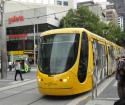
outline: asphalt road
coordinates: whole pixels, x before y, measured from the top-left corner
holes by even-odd
[[[41,95],[38,91],[37,87],[36,80],[32,79],[33,80],[26,80],[22,82],[22,81],[14,81],[9,83],[9,86],[4,87],[0,88],[0,105],[94,105],[92,102],[93,102],[92,97],[92,93],[90,92],[78,95],[65,97],[61,97],[47,96]],[[113,103],[114,101],[118,99],[116,85],[116,80],[115,82],[114,77],[110,77],[98,86],[98,90],[97,92],[98,96],[94,101],[96,100],[97,102],[101,101],[101,102],[105,100],[105,101],[109,100]],[[102,104],[98,104],[99,105],[104,105]],[[112,105],[114,104],[109,104]],[[108,105],[107,103],[106,105]],[[98,105],[96,104],[95,105]]]

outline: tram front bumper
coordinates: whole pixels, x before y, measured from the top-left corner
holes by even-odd
[[[73,95],[74,94],[73,89],[74,88],[48,88],[38,87],[40,93],[46,95],[60,96],[71,95]]]
[[[74,93],[73,90],[73,85],[71,81],[69,83],[69,80],[65,79],[59,80],[55,80],[55,81],[50,79],[46,80],[37,79],[38,87],[39,90],[41,94],[50,95],[63,95],[61,96],[66,95],[72,95]]]

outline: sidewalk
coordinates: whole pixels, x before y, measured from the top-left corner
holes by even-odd
[[[108,78],[99,85],[98,84],[97,91],[96,91],[94,88],[93,95],[91,92],[89,100],[87,103],[83,104],[83,102],[79,102],[81,103],[78,105],[114,105],[114,104],[118,99],[119,101],[119,98],[117,94],[117,81],[115,79],[114,74],[112,77]],[[92,98],[94,95],[95,98],[94,99]],[[97,92],[97,94],[95,93]]]
[[[90,101],[85,105],[114,105],[114,103],[117,99],[118,101],[118,98],[113,98],[111,99],[95,99]]]
[[[85,105],[113,105],[115,101],[111,101],[101,100],[95,100],[91,101]]]
[[[3,79],[1,79],[1,73],[0,76],[0,88],[8,86],[14,84],[21,82],[22,82],[20,79],[20,75],[17,75],[17,81],[14,81],[15,71],[7,71],[7,78]],[[36,67],[31,67],[31,71],[27,73],[22,73],[22,75],[24,79],[24,81],[28,81],[36,79]]]

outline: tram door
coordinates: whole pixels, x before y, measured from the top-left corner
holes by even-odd
[[[98,56],[97,51],[97,42],[95,40],[92,42],[93,52],[93,61],[94,69],[93,74],[93,78],[94,86],[95,84],[98,80],[97,73],[97,68],[98,70],[97,65],[97,54]]]
[[[106,78],[107,74],[107,63],[106,50],[104,45],[99,43],[97,42],[99,41],[94,40],[92,44],[93,48],[93,61],[94,65],[93,63],[94,67],[94,74],[96,77],[96,79],[97,83],[98,83],[105,78]]]

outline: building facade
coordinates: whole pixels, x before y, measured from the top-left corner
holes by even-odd
[[[112,22],[117,25],[118,25],[117,19],[118,21],[118,16],[116,10],[114,9],[107,9],[105,10],[106,16],[106,18],[108,22]]]
[[[6,6],[5,11],[8,12],[13,12],[22,10],[26,10],[29,9],[42,7],[47,6],[66,6],[67,8],[67,6],[71,8],[73,8],[74,2],[74,0],[13,0],[15,1],[11,0],[13,1],[9,0],[11,1],[6,1],[5,4]]]
[[[123,16],[119,16],[118,19],[118,23],[121,29],[121,31],[124,31],[124,25],[123,20]]]
[[[12,12],[7,12],[5,16],[6,17],[5,21],[6,25],[7,41],[7,48],[9,59],[9,60],[13,61],[17,56],[28,56],[33,61],[34,57],[34,53],[37,58],[37,46],[38,38],[41,33],[41,32],[52,29],[57,28],[59,24],[60,19],[64,16],[65,16],[69,9],[69,7],[67,6],[60,6],[56,5],[54,6],[50,5],[46,5],[38,8],[34,8],[28,9]]]
[[[124,33],[125,31],[125,0],[107,0],[110,2],[114,3],[116,11],[117,11],[119,17],[123,17],[123,21],[124,25],[123,28],[124,26]]]
[[[125,0],[115,0],[116,4],[116,9],[120,17],[121,15],[123,18],[124,27],[123,25],[124,28],[124,33],[125,31]]]
[[[81,6],[85,6],[89,8],[89,10],[93,12],[95,15],[99,16],[100,20],[104,22],[106,21],[105,14],[103,12],[102,7],[98,4],[97,4],[92,1],[88,1],[84,2],[81,2],[77,4],[77,7]]]

